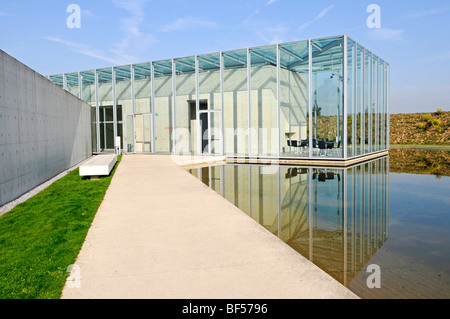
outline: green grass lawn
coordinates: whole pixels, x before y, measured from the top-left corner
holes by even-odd
[[[82,179],[77,169],[53,183],[35,196],[20,204],[4,215],[0,216],[0,298],[14,299],[18,298],[23,299],[28,298],[37,299],[52,298],[60,298],[63,287],[68,276],[67,267],[74,263],[87,234],[88,230],[110,184],[113,175],[120,161],[121,155],[110,175],[96,180]]]

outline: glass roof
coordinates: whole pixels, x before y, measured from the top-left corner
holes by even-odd
[[[134,73],[134,79],[140,79],[147,78],[151,78],[151,64],[152,63],[149,62],[145,63],[137,64],[133,65]]]
[[[171,76],[172,74],[172,60],[170,59],[167,60],[159,61],[153,63],[154,71],[154,75],[155,77],[166,76]]]
[[[332,69],[341,66],[343,62],[343,54],[344,36],[338,36],[311,40],[312,45],[313,71]],[[280,67],[289,70],[299,72],[309,72],[309,40],[301,41],[279,44],[280,52]],[[131,79],[131,67],[134,69],[134,79],[151,78],[151,62],[114,67],[117,82]],[[252,65],[271,65],[276,66],[277,57],[276,50],[276,44],[268,46],[249,48]],[[224,68],[243,68],[247,67],[247,49],[238,49],[240,50],[226,51],[222,52]],[[220,69],[220,52],[198,55],[198,65],[199,71],[216,70]],[[190,73],[195,71],[195,56],[186,57],[173,59],[177,74]],[[172,59],[153,62],[154,70],[154,76],[171,76],[172,72]],[[105,82],[112,81],[112,68],[97,69],[99,82]],[[78,85],[78,72],[64,74],[68,85]],[[95,70],[80,72],[83,76],[83,81],[92,81]],[[62,87],[63,79],[62,75],[53,75],[48,78]],[[358,50],[366,49],[358,43]],[[387,66],[390,65],[380,58],[379,60]],[[355,41],[348,37],[349,43]]]
[[[215,53],[211,54],[201,55],[197,56],[198,60],[199,67],[199,71],[216,70],[220,69],[220,54],[218,53]]]

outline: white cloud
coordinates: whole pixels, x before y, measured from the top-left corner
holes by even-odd
[[[168,24],[162,26],[159,30],[163,32],[170,32],[183,30],[195,28],[199,27],[214,28],[218,27],[217,23],[212,21],[208,21],[197,18],[189,17],[185,18],[179,18],[172,22]]]
[[[58,37],[52,37],[48,36],[43,38],[53,42],[64,44],[70,51],[82,54],[83,55],[91,57],[114,64],[125,64],[124,61],[119,60],[108,56],[103,51],[94,49],[91,45],[80,43],[78,43],[62,39]]]
[[[375,29],[370,29],[369,33],[369,37],[370,37],[376,40],[387,41],[401,41],[401,42],[405,41],[404,36],[403,38],[404,31],[403,29],[399,29],[379,28],[373,28]]]
[[[14,15],[4,12],[0,11],[0,16],[5,16],[14,17]]]
[[[428,10],[423,11],[411,12],[408,15],[407,13],[407,17],[412,19],[435,15],[443,13],[450,10],[450,6],[445,6],[447,7],[432,8]]]
[[[314,17],[314,19],[308,21],[302,24],[298,29],[299,32],[301,32],[309,26],[315,22],[321,19],[331,10],[335,7],[335,5],[331,5],[321,10],[321,12],[319,14]]]
[[[126,11],[129,15],[128,17],[120,19],[119,24],[120,29],[123,31],[123,35],[120,40],[121,41],[115,43],[113,48],[109,50],[115,55],[117,59],[125,61],[126,64],[135,62],[140,59],[134,55],[129,53],[130,52],[138,53],[143,51],[158,41],[156,37],[150,34],[146,34],[139,29],[145,21],[145,14],[144,7],[149,0],[113,0],[113,2],[117,7]]]
[[[279,0],[269,0],[265,5],[265,7],[267,7],[274,3],[275,2]]]
[[[440,62],[450,60],[450,51],[448,51],[444,53],[443,54],[431,56],[424,59],[425,62]]]

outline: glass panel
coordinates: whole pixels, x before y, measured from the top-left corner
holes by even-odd
[[[147,114],[144,114],[143,117],[143,152],[148,153],[152,152],[151,146],[152,140],[152,129],[151,131],[152,123],[152,119],[151,115]]]
[[[266,167],[262,166],[249,166],[251,187],[250,192],[250,216],[269,231],[276,236],[278,236],[279,223],[278,219],[279,215],[278,212],[279,208],[278,191],[279,176],[277,171],[271,174],[266,173]]]
[[[363,139],[364,135],[364,80],[363,76],[364,56],[364,48],[359,45],[357,47],[356,74],[356,131],[357,129],[356,136],[356,155],[360,155],[364,153],[364,143]]]
[[[386,90],[385,88],[386,96],[385,95],[386,102],[385,106],[386,114],[386,124],[385,128],[386,132],[385,136],[386,140],[386,148],[389,148],[389,83],[390,79],[389,78],[390,66],[391,65],[387,64],[385,73],[386,79],[385,81],[386,85]]]
[[[202,153],[205,154],[209,154],[210,152],[209,137],[209,133],[210,133],[208,129],[209,127],[209,119],[208,112],[203,112],[199,114],[200,121],[199,126],[200,124],[201,140],[201,145]]]
[[[237,50],[223,53],[224,77],[224,115],[225,141],[225,151],[227,155],[236,156],[243,156],[248,155],[248,143],[249,133],[248,108],[247,61],[247,50]]]
[[[121,145],[124,145],[124,137],[118,132],[122,132],[123,120],[124,116],[133,114],[133,110],[131,82],[131,65],[126,65],[128,66],[123,66],[114,68],[115,78],[115,84],[116,106],[117,125],[118,131],[117,136],[120,136],[121,140]]]
[[[127,115],[126,118],[126,124],[125,122],[126,130],[126,136],[125,134],[126,140],[126,145],[124,148],[127,154],[128,153],[133,153],[135,152],[134,147],[134,133],[133,116],[131,115]]]
[[[135,117],[135,125],[136,153],[143,153],[144,151],[144,127],[143,122],[144,122],[142,114],[136,114]]]
[[[378,75],[379,81],[378,88],[379,92],[378,107],[378,115],[379,121],[378,125],[379,133],[378,132],[379,140],[378,139],[379,150],[385,149],[384,148],[384,140],[383,142],[384,134],[384,61],[380,59],[379,60],[379,77]]]
[[[211,154],[222,154],[221,143],[221,127],[220,123],[221,119],[221,111],[217,112],[213,111],[215,112],[210,112],[210,126],[209,128],[211,141],[210,139],[211,149]]]
[[[187,57],[174,60],[176,72],[176,110],[176,140],[177,154],[195,154],[195,136],[193,133],[195,125],[195,110],[196,90],[195,67],[195,57]]]
[[[91,134],[92,148],[93,152],[97,152],[97,143],[96,120],[96,105],[95,82],[95,71],[83,71],[85,72],[80,72],[82,93],[82,99],[87,103],[91,105]]]
[[[110,151],[114,149],[114,129],[113,106],[114,104],[113,99],[112,76],[112,68],[106,68],[102,69],[96,70],[98,79],[98,96],[99,102],[100,124],[100,141],[101,151],[108,150]],[[104,123],[108,123],[107,125]]]
[[[51,81],[62,88],[64,87],[64,81],[63,77],[67,75],[53,75],[49,77]]]
[[[371,84],[371,76],[372,78],[371,71],[372,70],[371,63],[371,53],[365,49],[364,68],[364,114],[365,118],[364,122],[365,136],[365,152],[367,153],[372,151],[371,136],[372,127],[371,122],[371,106],[372,100],[371,93],[372,89]]]
[[[79,80],[78,73],[67,73],[69,74],[65,74],[66,78],[66,85],[67,91],[76,96],[77,97],[79,97]]]
[[[298,42],[279,46],[280,62],[280,137],[279,143],[280,151],[280,156],[309,157],[309,152],[308,144],[309,142],[309,124],[308,101],[309,65],[309,48],[308,41]]]
[[[272,46],[254,49],[250,50],[251,72],[251,80],[250,84],[251,92],[251,108],[250,113],[251,123],[251,146],[250,155],[257,156],[278,156],[278,130],[277,115],[278,111],[277,102],[277,61],[276,46]]]
[[[347,78],[348,76],[347,85],[347,156],[351,157],[356,155],[356,113],[355,109],[356,109],[355,101],[356,87],[355,74],[356,76],[356,45],[354,41],[349,38],[347,40]]]
[[[378,58],[373,54],[372,61],[372,107],[371,111],[372,121],[372,151],[377,151],[378,149],[377,145],[378,139],[378,131],[377,122],[378,124],[377,116],[378,94]]]
[[[157,153],[171,153],[173,146],[172,136],[173,126],[173,116],[172,75],[172,64],[171,60],[163,60],[165,61],[154,62],[153,66],[154,70],[154,98],[155,108],[154,112],[155,120],[155,147]]]
[[[134,100],[135,108],[135,113],[139,114],[146,113],[151,113],[151,74],[150,63],[143,63],[139,64],[133,65],[134,79],[134,94],[135,102]]]
[[[220,82],[220,53],[216,53],[212,54],[198,56],[199,76],[199,99],[207,103],[208,109],[221,109]]]
[[[343,142],[342,138],[343,130],[343,62],[343,37],[338,37],[312,41],[312,78],[314,105],[318,106],[314,108],[313,117],[313,156],[343,157]]]

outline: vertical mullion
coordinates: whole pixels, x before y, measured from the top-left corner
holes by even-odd
[[[151,106],[150,110],[152,114],[152,143],[153,153],[156,153],[156,147],[155,128],[155,120],[156,122],[155,115],[155,111],[154,86],[154,65],[152,61],[150,64],[150,75],[151,93],[150,100]]]
[[[172,139],[172,148],[171,152],[172,154],[175,149],[175,154],[178,154],[176,143],[176,139],[172,138],[172,137],[176,136],[174,135],[174,131],[176,128],[176,64],[174,58],[171,59],[172,67],[172,130],[170,138],[171,141]]]
[[[225,133],[224,116],[224,112],[225,108],[224,103],[224,72],[223,55],[221,51],[219,54],[219,59],[220,67],[219,65],[220,72],[220,88],[221,108],[221,131],[222,135],[221,140],[222,155],[225,155]]]
[[[117,110],[116,91],[116,80],[115,71],[114,67],[111,68],[112,76],[112,81],[111,86],[112,84],[113,103],[113,124],[114,138],[113,142],[114,148],[114,150],[116,146],[117,128]]]
[[[362,108],[361,117],[362,115],[361,122],[361,135],[362,139],[361,148],[362,154],[365,154],[367,152],[365,144],[365,137],[366,139],[365,132],[365,108],[367,97],[366,98],[365,78],[366,76],[365,71],[366,73],[365,66],[365,59],[366,55],[365,52],[365,48],[363,48],[363,58],[361,59],[362,75]]]
[[[309,125],[309,158],[313,158],[313,153],[312,146],[313,148],[312,135],[313,130],[312,123],[312,45],[311,38],[308,42],[308,60],[309,68],[308,73],[309,71],[308,80],[308,103]]]
[[[281,101],[280,90],[280,48],[278,43],[276,46],[277,72],[276,70],[277,82],[277,89],[276,87],[277,93],[276,91],[277,97],[277,153],[278,159],[280,156],[280,146],[281,148],[280,141],[281,136],[280,132],[281,128],[280,123],[280,110],[281,104],[280,99]]]
[[[347,100],[348,96],[348,39],[347,35],[344,35],[344,57],[343,61],[344,65],[344,70],[343,97],[344,101],[343,102],[343,124],[342,122],[343,128],[343,143],[344,149],[343,156],[344,154],[344,159],[347,159],[348,148],[347,131],[347,124],[348,102]],[[338,117],[339,119],[339,115],[338,113]]]
[[[356,156],[357,154],[357,139],[358,135],[357,128],[357,116],[358,118],[357,111],[358,96],[357,85],[357,66],[358,68],[357,59],[358,48],[358,44],[355,40],[354,44],[353,57],[353,93],[354,91],[353,97],[354,101],[353,105],[352,126],[352,140],[353,138],[352,147],[352,156]]]
[[[97,146],[97,152],[100,152],[100,112],[99,108],[100,108],[99,104],[98,83],[98,72],[96,69],[94,74],[95,82],[95,88],[96,108],[96,132],[97,136],[96,140]]]
[[[251,49],[247,48],[247,80],[248,100],[248,135],[247,133],[248,140],[248,144],[247,155],[250,156],[252,155],[252,139],[251,120],[251,59],[250,50]]]
[[[196,89],[195,94],[196,116],[196,121],[195,127],[196,135],[194,138],[194,142],[196,145],[196,154],[200,155],[201,154],[201,150],[200,141],[199,137],[201,133],[201,129],[199,129],[200,125],[199,106],[199,64],[198,57],[196,54],[195,59],[195,87]]]
[[[82,82],[81,78],[81,74],[79,70],[78,72],[78,98],[81,99],[82,99],[82,88],[81,84]]]
[[[132,119],[131,123],[133,130],[133,132],[132,137],[127,137],[127,144],[129,143],[128,140],[131,138],[133,139],[133,152],[134,154],[136,149],[135,140],[135,133],[134,135],[135,129],[134,119],[135,109],[135,98],[134,73],[134,69],[133,65],[130,65],[131,75],[131,80],[130,78],[131,84],[131,91],[132,111]],[[124,129],[123,132],[126,132],[128,136],[129,129],[127,127],[125,131]],[[125,118],[125,125],[129,124],[126,120],[126,116]]]

